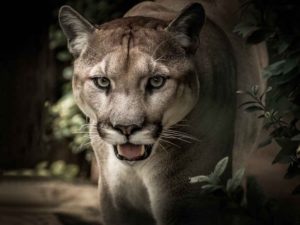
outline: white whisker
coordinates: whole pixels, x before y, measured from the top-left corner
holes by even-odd
[[[179,148],[181,147],[176,144],[168,140],[161,138],[160,137],[160,141],[165,142],[178,148]]]

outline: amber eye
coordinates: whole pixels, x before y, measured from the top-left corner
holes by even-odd
[[[148,85],[146,85],[150,88],[155,89],[161,88],[165,83],[166,79],[166,77],[160,75],[156,75],[152,77],[148,80]]]
[[[93,78],[94,83],[98,88],[103,89],[109,89],[110,87],[110,80],[108,78],[104,77],[97,77]]]

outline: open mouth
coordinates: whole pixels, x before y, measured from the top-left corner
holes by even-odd
[[[115,145],[114,147],[114,151],[117,158],[121,160],[134,161],[144,160],[150,156],[152,149],[152,145],[136,145],[129,143],[125,143],[127,144]]]

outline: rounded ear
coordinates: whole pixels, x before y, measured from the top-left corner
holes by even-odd
[[[200,31],[204,24],[205,20],[205,13],[204,9],[201,4],[197,3],[192,3],[184,8],[180,13],[168,26],[166,30],[175,34],[175,38],[188,53],[195,53],[199,44],[199,35]]]
[[[62,29],[68,41],[68,47],[71,54],[75,57],[79,56],[81,52],[87,44],[88,42],[89,35],[94,31],[95,27],[87,20],[71,7],[66,5],[67,6],[62,6],[59,11],[59,20],[60,26]]]

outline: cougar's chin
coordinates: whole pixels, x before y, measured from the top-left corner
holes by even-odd
[[[114,151],[116,156],[119,160],[134,161],[144,160],[148,158],[150,155],[152,151],[152,145],[137,145],[129,143],[124,144],[114,145]]]

